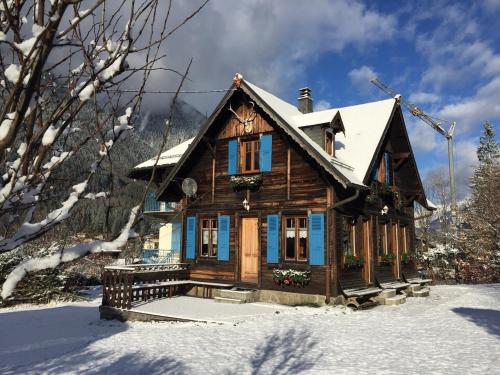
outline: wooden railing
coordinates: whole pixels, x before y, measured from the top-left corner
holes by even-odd
[[[186,285],[189,275],[188,264],[182,263],[176,264],[144,264],[120,266],[111,266],[105,267],[102,277],[103,289],[103,296],[102,305],[124,309],[130,309],[134,302],[166,297],[172,297],[182,286]]]

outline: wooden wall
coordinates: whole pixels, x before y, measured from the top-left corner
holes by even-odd
[[[207,136],[207,142],[203,142],[193,153],[197,156],[189,162],[189,166],[181,171],[182,177],[190,177],[196,180],[198,184],[197,198],[188,200],[184,216],[195,215],[199,218],[206,216],[229,215],[231,219],[230,242],[230,260],[226,262],[198,257],[191,262],[192,277],[207,280],[239,281],[239,237],[238,228],[240,217],[247,216],[259,218],[260,246],[260,271],[259,287],[265,289],[290,291],[315,294],[325,294],[325,271],[323,266],[311,266],[303,262],[284,262],[282,266],[297,269],[312,269],[312,280],[308,287],[282,289],[273,283],[272,272],[279,264],[266,264],[267,230],[266,217],[270,214],[297,214],[306,215],[312,211],[325,211],[327,203],[327,182],[322,178],[321,171],[315,168],[307,154],[285,136],[282,131],[271,126],[272,121],[261,110],[257,109],[252,133],[245,133],[243,128],[231,113],[221,117],[220,122],[212,124],[213,132]],[[258,191],[250,192],[248,197],[246,191],[234,192],[228,174],[228,140],[240,137],[254,136],[261,132],[272,135],[272,171],[262,173],[263,182]],[[233,103],[232,107],[242,119],[251,116],[251,106],[247,103]],[[242,202],[247,197],[251,207],[249,212],[243,209]],[[212,175],[212,159],[215,153],[215,176]],[[215,181],[212,201],[212,177]],[[290,153],[290,168],[288,173],[288,154]],[[201,238],[198,232],[197,241]]]

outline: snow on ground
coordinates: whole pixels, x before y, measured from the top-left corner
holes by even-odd
[[[0,311],[0,374],[76,373],[165,374],[464,374],[500,374],[500,284],[475,286],[434,286],[428,298],[409,298],[406,304],[398,306],[380,306],[370,310],[353,312],[340,307],[298,308],[267,306],[269,312],[252,315],[237,323],[126,323],[100,321],[98,315],[98,298],[87,302],[49,305],[41,307],[25,306]],[[220,304],[221,316],[225,314],[226,304]]]

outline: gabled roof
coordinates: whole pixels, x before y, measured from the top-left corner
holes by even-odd
[[[365,183],[378,149],[381,145],[397,106],[395,99],[390,99],[358,105],[303,114],[294,106],[253,84],[242,79],[238,89],[234,83],[224,96],[213,113],[204,125],[196,137],[162,153],[160,161],[165,164],[170,163],[175,165],[160,188],[158,194],[160,196],[196,147],[236,90],[241,90],[251,98],[261,109],[320,165],[331,175],[345,187],[349,185],[358,188],[367,188]],[[310,138],[302,129],[306,127],[331,123],[334,119],[340,121],[344,127],[344,134],[338,133],[336,137],[336,154],[333,158],[319,145]],[[153,167],[154,158],[138,165],[133,169]]]

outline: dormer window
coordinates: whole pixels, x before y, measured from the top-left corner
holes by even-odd
[[[325,150],[329,155],[334,156],[335,154],[335,146],[334,148],[335,140],[335,136],[332,130],[333,129],[325,129],[325,144],[324,146]]]

